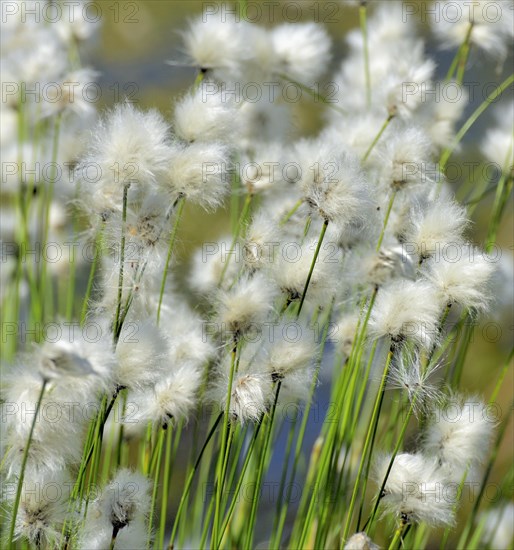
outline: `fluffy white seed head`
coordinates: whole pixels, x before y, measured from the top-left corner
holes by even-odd
[[[185,197],[187,201],[198,205],[207,210],[211,210],[221,205],[229,187],[231,164],[229,147],[220,142],[205,143],[197,142],[180,148],[172,156],[169,163],[164,184],[164,189],[171,194],[173,200],[179,197]]]
[[[273,284],[260,273],[256,273],[252,276],[244,276],[228,291],[220,290],[217,297],[218,307],[217,305],[216,321],[218,328],[222,334],[231,336],[235,339],[258,327],[267,320],[272,310],[277,291]]]
[[[145,112],[139,110],[129,103],[118,104],[102,118],[93,132],[89,150],[78,169],[78,174],[86,174],[83,189],[84,194],[93,194],[92,199],[98,210],[111,209],[121,210],[123,186],[130,185],[130,198],[135,199],[154,185],[157,180],[164,175],[170,153],[168,125],[157,111],[153,110]],[[86,182],[94,180],[93,190]]]
[[[443,253],[427,261],[423,267],[423,274],[432,284],[439,294],[439,299],[449,304],[457,303],[466,308],[472,308],[478,310],[485,310],[489,302],[488,286],[495,268],[494,262],[482,251],[469,245],[454,245],[443,248]]]
[[[434,408],[430,420],[423,437],[422,446],[423,450],[427,455],[434,456],[443,464],[448,467],[454,481],[460,482],[467,469],[469,476],[476,474],[475,470],[485,463],[487,458],[494,433],[494,428],[497,420],[495,414],[477,397],[465,398],[456,395],[444,405]]]
[[[152,318],[139,321],[132,321],[123,325],[116,347],[117,366],[115,370],[117,385],[132,389],[151,385],[156,382],[165,371],[169,354],[168,343],[163,333]]]
[[[185,141],[190,142],[203,141],[208,142],[217,141],[234,143],[241,133],[241,115],[238,104],[227,94],[223,94],[218,90],[212,90],[208,85],[202,85],[187,94],[176,104],[174,111],[174,129],[176,134]]]
[[[311,22],[298,24],[283,24],[276,27],[271,31],[271,39],[276,60],[276,71],[284,73],[303,83],[309,83],[321,76],[330,61],[330,39],[325,29],[321,25]]]
[[[353,535],[349,538],[344,547],[344,550],[379,550],[380,547],[372,541],[372,540],[365,532],[361,532]]]
[[[391,513],[408,523],[425,522],[432,526],[445,525],[452,525],[454,521],[453,499],[446,497],[445,488],[449,482],[445,470],[439,467],[437,460],[420,454],[411,454],[403,453],[396,456],[385,486],[381,502],[386,512]],[[378,486],[382,486],[390,461],[391,456],[382,456],[375,465],[374,478]]]
[[[426,349],[430,349],[438,334],[437,328],[440,315],[442,311],[442,304],[434,287],[430,283],[423,281],[411,281],[404,280],[391,283],[379,291],[369,320],[369,334],[376,338],[387,336],[391,337],[394,342],[400,342],[404,340],[412,341]]]

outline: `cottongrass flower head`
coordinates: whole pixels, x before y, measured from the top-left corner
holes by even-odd
[[[169,126],[158,112],[154,110],[143,112],[127,102],[116,106],[101,119],[93,132],[89,150],[79,165],[78,173],[87,174],[87,181],[95,181],[92,191],[85,181],[82,192],[89,194],[93,193],[92,201],[102,210],[106,208],[122,209],[122,188],[128,185],[132,188],[130,196],[135,200],[155,186],[156,182],[165,172],[170,153],[169,138]]]
[[[494,408],[488,407],[477,397],[467,398],[457,395],[446,403],[434,409],[423,437],[422,444],[423,452],[430,456],[437,457],[439,463],[446,466],[453,480],[459,483],[466,472],[472,477],[476,476],[478,470],[485,462],[490,451],[490,446],[495,432],[496,418]]]
[[[394,515],[404,523],[415,523],[424,522],[433,526],[448,526],[454,523],[454,503],[451,498],[445,498],[445,488],[449,482],[444,469],[440,468],[437,459],[427,457],[419,453],[415,454],[403,453],[396,455],[382,494],[381,502],[386,513],[390,513]],[[380,487],[385,477],[392,456],[384,455],[376,463],[373,475],[376,482]]]
[[[241,120],[240,105],[230,96],[226,97],[220,90],[211,90],[211,85],[202,83],[197,89],[188,93],[176,103],[174,110],[173,126],[175,134],[181,139],[190,143],[198,141],[211,142],[220,142],[234,143],[241,134]]]
[[[493,261],[482,251],[470,245],[462,245],[454,244],[445,248],[441,254],[428,260],[423,267],[423,274],[438,292],[440,299],[448,304],[456,303],[465,308],[470,308],[476,310],[485,310],[489,303],[488,286],[495,268]]]
[[[215,319],[222,336],[229,337],[236,342],[240,337],[257,328],[267,321],[274,308],[274,301],[278,291],[263,274],[257,273],[253,276],[243,275],[229,291],[220,290],[216,299],[218,304]]]
[[[149,479],[139,473],[124,469],[119,469],[112,481],[102,490],[97,498],[89,504],[85,522],[79,534],[79,548],[85,549],[99,549],[109,547],[123,549],[145,546],[147,538],[146,518],[150,508],[150,493],[151,483]]]
[[[182,197],[189,202],[198,205],[207,210],[212,210],[220,206],[229,190],[230,175],[232,167],[229,147],[221,142],[204,143],[199,141],[191,144],[180,147],[172,154],[168,164],[166,176],[162,183],[162,189],[170,195],[171,203]]]
[[[273,29],[270,36],[276,61],[276,72],[283,73],[301,82],[310,83],[320,77],[329,63],[331,57],[330,53],[331,43],[330,38],[323,26],[313,22],[297,24],[286,23],[278,26]]]
[[[434,287],[426,281],[419,281],[400,280],[391,283],[379,290],[374,307],[371,314],[369,324],[369,334],[374,338],[389,336],[394,344],[408,340],[426,349],[430,349],[437,338],[437,329],[442,308],[442,304]]]
[[[27,540],[37,548],[53,547],[57,545],[61,538],[63,523],[66,517],[68,507],[67,498],[69,494],[66,488],[71,486],[70,475],[65,470],[40,472],[36,477],[32,475],[25,478],[23,483],[20,504],[16,519],[14,540]],[[6,500],[10,501],[14,494],[9,494]]]
[[[388,379],[389,384],[393,388],[397,388],[405,392],[410,402],[415,414],[420,415],[425,414],[444,398],[442,392],[431,380],[434,374],[441,366],[441,364],[423,364],[419,352],[410,353],[405,350],[397,355],[390,368]]]
[[[360,532],[351,536],[346,543],[343,550],[379,550],[380,547],[372,541],[372,539],[364,532]]]
[[[237,371],[233,375],[230,397],[229,416],[232,421],[243,424],[260,421],[261,417],[269,410],[273,386],[272,378],[266,364],[258,355],[253,345],[247,345],[243,349],[239,358]],[[234,367],[232,354],[226,354],[217,367],[216,379],[209,392],[211,400],[220,406],[221,410],[225,410],[226,408],[230,377],[231,371]]]
[[[514,13],[512,0],[498,0],[492,4],[486,0],[478,0],[467,6],[462,6],[449,0],[443,0],[440,6],[441,12],[446,16],[431,20],[432,29],[442,46],[446,49],[457,47],[464,43],[469,32],[469,42],[475,47],[482,50],[491,56],[504,60],[508,52],[509,44],[512,40],[514,33]]]
[[[236,79],[240,76],[243,64],[249,58],[248,45],[245,39],[245,31],[248,23],[228,19],[223,21],[218,18],[201,16],[190,22],[189,27],[183,34],[185,52],[190,63],[209,75],[211,74],[214,78],[222,81]]]

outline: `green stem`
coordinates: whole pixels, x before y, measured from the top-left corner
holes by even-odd
[[[499,87],[489,94],[488,96],[466,121],[454,138],[452,142],[442,153],[440,159],[440,168],[441,172],[444,172],[449,159],[457,146],[472,126],[480,116],[514,81],[514,74],[513,74],[501,83]],[[441,186],[443,178],[440,179],[439,186],[439,190]]]
[[[219,286],[221,286],[225,277],[231,257],[235,249],[236,244],[241,232],[244,223],[248,215],[250,208],[253,196],[251,193],[248,193],[245,200],[242,211],[240,215],[232,241],[230,249],[226,259],[221,273],[219,282]]]
[[[368,428],[356,478],[353,490],[342,539],[342,546],[347,539],[350,529],[352,517],[360,487],[360,480],[364,467],[366,457],[370,448],[371,440],[375,424],[378,422],[384,393],[390,366],[393,356],[393,348],[391,347],[388,353],[385,366],[378,391],[376,396],[372,414]]]
[[[273,405],[271,411],[270,416],[265,419],[267,426],[264,443],[258,467],[255,488],[253,492],[253,495],[251,511],[247,529],[248,537],[245,547],[249,550],[253,548],[254,531],[258,506],[260,489],[264,473],[264,469],[273,431],[273,423],[282,382],[279,380],[276,388]]]
[[[397,191],[395,190],[394,190],[390,198],[387,209],[382,230],[377,244],[376,249],[377,253],[380,249],[385,235],[385,233],[389,219],[393,206],[395,199]]]
[[[166,436],[165,453],[165,459],[163,479],[163,493],[161,507],[159,526],[159,531],[157,540],[158,544],[158,548],[164,548],[164,542],[167,516],[168,496],[168,492],[171,469],[171,456],[172,430],[167,430]]]
[[[125,184],[123,190],[122,219],[120,249],[120,256],[119,254],[120,261],[118,281],[118,290],[116,311],[113,323],[113,333],[114,345],[117,341],[117,334],[119,334],[119,330],[120,312],[122,299],[124,272],[124,266],[125,244],[126,234],[125,236],[126,227],[128,192],[130,184]]]
[[[326,233],[329,222],[327,218],[323,224],[322,228],[315,251],[307,278],[305,284],[299,306],[296,314],[297,318],[299,317],[304,303],[309,286],[315,267],[316,262]]]
[[[376,145],[387,128],[389,124],[395,115],[393,114],[389,114],[378,132],[362,158],[363,164],[368,158],[373,149]]]
[[[12,516],[7,547],[11,549],[16,523],[17,514],[21,498],[21,494],[23,486],[25,471],[28,459],[30,445],[32,440],[35,427],[46,387],[48,382],[47,379],[43,379],[42,386],[39,395],[29,433],[28,439],[25,446],[22,459],[21,467],[14,504],[12,511]]]
[[[181,196],[177,200],[175,205],[177,208],[175,219],[170,238],[166,261],[163,272],[161,283],[157,313],[157,324],[159,324],[161,308],[166,284],[167,280],[167,276],[174,246],[179,225],[185,204],[185,197]]]
[[[220,422],[223,417],[223,413],[220,413],[214,423],[206,438],[206,439],[201,449],[197,459],[188,477],[183,491],[182,492],[171,535],[169,545],[169,547],[173,547],[174,542],[179,524],[179,521],[196,472],[207,447],[215,432]]]
[[[80,320],[81,327],[83,326],[86,318],[89,302],[93,286],[94,279],[100,256],[100,249],[102,238],[103,225],[102,228],[97,234],[95,238],[94,245],[94,254],[93,259],[90,270],[85,294],[82,305]]]
[[[461,85],[463,82],[464,75],[471,47],[470,41],[473,27],[473,22],[470,22],[468,28],[464,41],[460,50],[456,80],[457,84]]]
[[[157,457],[155,470],[153,476],[153,488],[152,492],[150,512],[148,520],[148,531],[147,548],[149,548],[152,536],[153,524],[153,518],[155,510],[158,489],[158,485],[160,474],[160,470],[164,440],[164,437],[167,431],[161,427],[159,432],[157,445],[156,446],[156,455]]]

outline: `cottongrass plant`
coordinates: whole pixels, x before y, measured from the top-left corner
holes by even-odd
[[[97,74],[81,64],[82,51],[98,29],[76,11],[72,24],[28,22],[14,13],[2,28],[2,79],[11,92],[2,104],[2,155],[16,170],[6,170],[3,184],[2,324],[16,328],[4,342],[2,380],[2,546],[8,548],[328,548],[363,549],[412,547],[507,548],[512,540],[512,507],[507,500],[513,477],[500,463],[509,415],[499,415],[497,400],[509,371],[510,353],[503,366],[481,365],[495,388],[480,395],[466,386],[474,324],[493,306],[501,318],[502,290],[498,285],[497,238],[512,188],[512,110],[503,98],[493,107],[498,121],[484,134],[479,160],[497,165],[497,177],[474,186],[471,180],[455,190],[446,180],[445,170],[474,122],[514,83],[509,74],[465,121],[466,94],[456,101],[421,92],[440,84],[413,17],[405,19],[405,4],[359,2],[359,28],[347,33],[347,52],[333,74],[336,103],[313,87],[331,68],[331,37],[320,22],[257,25],[245,19],[246,2],[240,2],[241,19],[200,15],[182,32],[184,60],[198,71],[193,86],[174,102],[171,118],[124,101],[98,113],[79,93]],[[462,85],[475,50],[506,60],[512,32],[512,2],[497,2],[502,17],[491,23],[481,1],[468,19],[447,17],[431,26],[438,45],[456,52],[443,84]],[[227,233],[193,252],[187,278],[179,277],[177,247],[187,206],[227,216]],[[313,100],[324,103],[324,117],[315,136],[301,136],[293,124],[295,108],[284,93],[292,86],[304,92],[302,108]],[[276,82],[275,98],[252,99],[223,91]],[[482,249],[472,240],[471,220],[478,207],[489,225]],[[74,246],[54,262],[26,252],[52,244],[62,252],[70,241]],[[23,88],[55,82],[48,94],[24,96]],[[499,492],[494,503],[487,495],[493,478]],[[329,402],[321,417],[319,405],[323,389]],[[65,83],[76,82],[74,99]],[[41,178],[34,166],[49,166]]]

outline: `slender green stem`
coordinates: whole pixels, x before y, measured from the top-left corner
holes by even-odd
[[[94,254],[92,263],[90,269],[86,290],[82,304],[81,314],[80,319],[80,323],[83,327],[86,317],[90,298],[93,286],[94,279],[98,264],[101,253],[100,249],[102,240],[103,225],[102,228],[97,234],[94,241]]]
[[[329,222],[326,218],[323,224],[322,228],[315,251],[311,264],[309,272],[304,287],[299,305],[296,316],[299,317],[306,297],[309,286],[315,267],[319,254],[326,233]]]
[[[342,546],[347,539],[350,529],[353,512],[360,487],[360,481],[364,467],[366,457],[370,448],[371,440],[375,424],[378,422],[379,418],[383,395],[387,381],[390,366],[393,356],[393,349],[392,346],[388,353],[386,363],[378,391],[376,396],[372,414],[368,428],[356,478],[349,507],[342,539]]]
[[[164,541],[167,516],[168,494],[171,470],[171,456],[172,430],[167,430],[165,446],[165,457],[163,479],[163,491],[160,514],[158,538],[157,537],[158,548],[164,548]]]
[[[464,75],[471,47],[470,41],[473,27],[473,22],[470,22],[468,28],[464,41],[460,50],[460,54],[458,62],[458,66],[456,80],[457,84],[461,85],[463,82]]]
[[[506,79],[492,92],[488,96],[472,114],[464,124],[454,138],[452,142],[442,153],[440,159],[440,168],[441,172],[444,172],[449,159],[457,146],[482,113],[514,82],[514,73]],[[439,183],[439,188],[441,187],[443,177]]]
[[[282,226],[286,224],[289,220],[297,211],[300,208],[304,201],[303,198],[298,200],[292,208],[281,220],[279,225]]]
[[[30,446],[32,441],[34,431],[38,417],[45,390],[48,382],[47,379],[44,378],[38,398],[27,441],[24,448],[20,472],[18,480],[17,489],[12,511],[12,516],[7,547],[11,549],[15,529],[18,510],[20,502],[24,479],[25,471],[28,459]]]
[[[159,431],[157,444],[156,445],[156,464],[153,476],[153,488],[152,492],[150,512],[148,520],[148,529],[147,548],[149,548],[151,542],[153,527],[153,520],[155,509],[160,475],[163,445],[166,433],[170,428],[166,430],[161,427]]]
[[[249,550],[253,549],[254,532],[258,506],[260,489],[264,473],[264,469],[273,431],[273,425],[277,404],[282,382],[279,380],[276,387],[273,405],[269,417],[265,418],[265,422],[267,423],[264,442],[258,467],[255,487],[253,494],[251,510],[247,530],[248,538],[245,547]]]
[[[390,113],[382,125],[380,129],[366,151],[362,159],[363,164],[367,160],[372,151],[376,145],[387,128],[389,124],[395,115]]]
[[[199,466],[206,449],[223,417],[223,413],[220,413],[216,419],[204,442],[197,459],[188,477],[183,491],[182,492],[181,496],[170,539],[169,546],[172,547],[175,539],[181,516],[185,504],[196,472]]]
[[[231,258],[236,246],[237,240],[241,234],[242,228],[245,222],[249,212],[253,196],[251,193],[248,193],[245,200],[242,211],[240,215],[232,241],[230,249],[228,253],[221,273],[219,282],[219,286],[221,286],[227,271]]]
[[[388,548],[390,550],[395,550],[400,542],[402,538],[406,524],[402,521],[399,526],[396,530],[390,544]]]
[[[164,267],[161,283],[157,313],[157,324],[159,324],[163,297],[164,295],[169,267],[173,251],[179,225],[185,204],[185,197],[182,196],[177,199],[176,206],[177,210],[173,226],[170,237],[166,261]]]
[[[380,250],[385,234],[389,219],[393,206],[397,192],[398,191],[394,190],[391,196],[389,201],[383,226],[376,248],[377,253]]]
[[[125,243],[126,237],[125,233],[126,229],[127,207],[128,197],[128,191],[131,184],[125,184],[123,190],[122,219],[121,233],[119,257],[120,263],[119,269],[117,303],[115,317],[113,323],[113,331],[114,345],[117,341],[117,334],[119,334],[120,311],[122,299],[124,274],[125,250]]]

